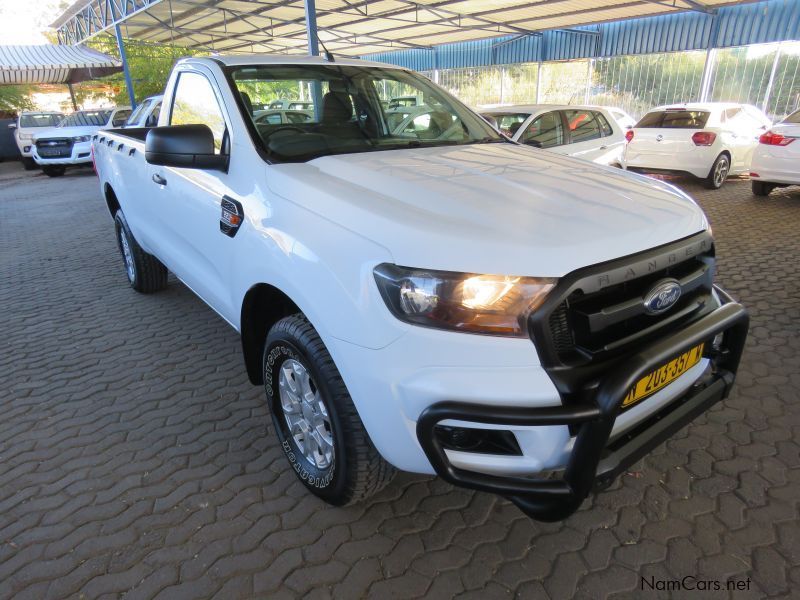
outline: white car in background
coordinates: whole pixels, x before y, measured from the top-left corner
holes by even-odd
[[[750,169],[753,193],[758,196],[767,196],[776,187],[783,187],[789,185],[800,185],[800,110],[794,112],[760,136],[758,145],[754,153]]]
[[[759,136],[771,126],[771,121],[763,112],[751,105],[728,103],[691,103],[653,108],[625,135],[628,141],[624,156],[624,166],[631,170],[650,172],[685,172],[700,178],[709,189],[719,189],[729,175],[748,173],[754,150],[758,144]]]
[[[496,123],[497,129],[515,141],[540,148],[605,165],[621,166],[625,142],[625,135],[623,129],[606,107],[558,105],[516,105],[482,110],[481,113],[488,121]]]
[[[8,125],[9,129],[14,129],[14,138],[22,157],[22,162],[25,169],[28,170],[35,168],[36,164],[32,156],[33,135],[38,131],[56,126],[64,117],[63,113],[53,112],[25,111],[18,116],[17,121]]]
[[[637,121],[629,114],[623,110],[615,107],[606,107],[608,111],[621,127],[624,131],[633,128]]]
[[[157,124],[160,113],[163,97],[163,95],[156,95],[144,99],[132,112],[122,127],[128,128],[135,127],[151,127]]]
[[[64,175],[67,166],[77,166],[92,164],[91,149],[91,136],[100,129],[122,127],[132,113],[130,107],[118,107],[110,109],[102,109],[84,110],[73,113],[61,121],[57,126],[35,134],[32,149],[32,155],[36,163],[41,166],[44,173],[51,177]]]

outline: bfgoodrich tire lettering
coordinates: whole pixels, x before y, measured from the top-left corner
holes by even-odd
[[[299,479],[308,490],[330,504],[342,505],[361,500],[377,492],[388,483],[395,470],[383,459],[372,444],[337,368],[316,331],[303,315],[297,314],[278,321],[267,334],[262,363],[267,400],[278,439],[290,465]],[[328,465],[325,460],[320,460],[322,467],[307,458],[308,453],[295,439],[281,402],[281,369],[300,365],[306,372],[313,385],[309,388],[313,394],[314,402],[319,401],[324,405],[333,445],[332,459]]]
[[[132,288],[141,293],[152,293],[165,288],[167,284],[168,271],[164,265],[154,256],[144,251],[139,245],[129,228],[121,210],[115,213],[115,228],[118,245],[129,282]]]

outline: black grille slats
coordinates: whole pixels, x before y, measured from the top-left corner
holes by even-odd
[[[705,308],[711,305],[714,273],[714,248],[710,243],[704,251],[677,255],[667,266],[643,270],[623,280],[612,280],[610,285],[598,286],[596,282],[604,279],[603,269],[594,269],[590,277],[583,278],[570,287],[565,298],[550,312],[547,322],[552,349],[560,364],[577,366],[618,356],[638,343],[675,330],[703,314]],[[656,315],[646,314],[643,298],[658,282],[665,279],[675,279],[681,284],[681,295],[677,303],[663,314]],[[614,269],[619,270],[619,261],[615,262]]]

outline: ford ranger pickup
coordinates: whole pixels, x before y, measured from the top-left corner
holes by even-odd
[[[336,506],[364,499],[384,486],[396,469],[438,475],[454,485],[503,495],[534,519],[555,521],[569,517],[589,494],[604,487],[661,442],[730,393],[749,326],[746,310],[714,284],[715,244],[705,215],[689,196],[666,183],[512,142],[448,93],[415,72],[384,64],[346,59],[260,55],[179,60],[167,84],[157,127],[101,130],[93,138],[93,154],[103,196],[111,214],[129,285],[142,294],[164,289],[171,272],[239,332],[248,380],[263,387],[275,432],[291,468],[310,492]],[[295,123],[257,121],[254,108],[285,98],[308,104],[310,119]],[[409,96],[428,108],[401,129],[389,127],[386,109],[393,98]]]

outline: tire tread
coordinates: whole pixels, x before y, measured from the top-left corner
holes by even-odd
[[[322,375],[327,381],[333,397],[329,400],[335,404],[338,417],[344,425],[348,456],[347,463],[352,471],[346,479],[348,485],[338,505],[355,503],[365,499],[380,491],[394,476],[395,470],[380,454],[372,443],[342,378],[333,360],[315,329],[301,312],[281,319],[273,327],[271,332],[282,330],[296,339],[304,341],[303,347]]]

